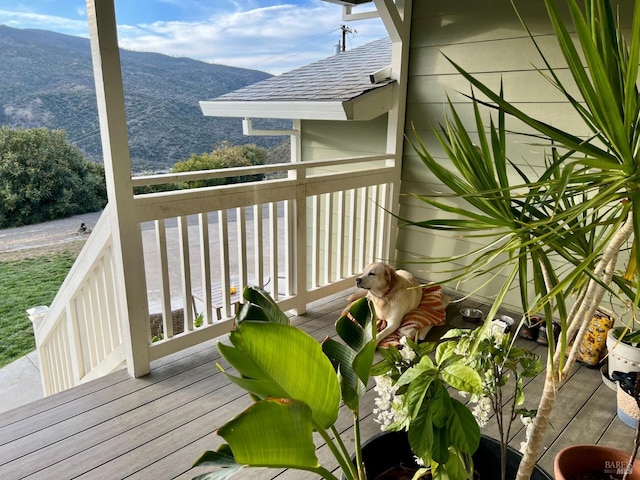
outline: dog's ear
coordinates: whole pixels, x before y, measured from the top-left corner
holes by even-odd
[[[397,275],[395,269],[389,265],[385,265],[385,271],[384,273],[386,282],[387,281],[388,289],[393,288],[397,278]]]

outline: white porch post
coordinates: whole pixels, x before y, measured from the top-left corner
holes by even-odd
[[[117,37],[114,0],[86,0],[103,152],[108,196],[110,217],[117,282],[117,321],[121,322],[127,353],[127,368],[130,374],[137,377],[147,374],[150,370],[149,342],[150,336],[141,233],[135,215],[129,151],[120,60]]]
[[[412,0],[395,1],[389,0],[374,0],[375,5],[386,28],[392,42],[392,54],[391,77],[397,81],[397,93],[394,98],[394,104],[388,115],[387,134],[387,153],[393,153],[396,167],[390,201],[391,211],[397,215],[399,208],[399,199],[401,180],[405,122],[408,75],[408,65],[411,25]],[[397,220],[393,217],[388,231],[387,246],[388,261],[395,263],[396,258]]]

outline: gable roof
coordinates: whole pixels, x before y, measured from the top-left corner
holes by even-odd
[[[327,120],[366,120],[374,118],[388,111],[392,104],[393,80],[385,79],[376,83],[371,83],[370,77],[373,73],[388,67],[391,62],[391,41],[387,38],[383,38],[291,71],[256,83],[213,99],[199,102],[205,116],[252,118],[316,119]]]

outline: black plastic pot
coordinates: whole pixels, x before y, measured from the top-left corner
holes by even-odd
[[[373,480],[377,476],[391,468],[400,464],[410,466],[415,465],[414,456],[410,448],[406,432],[382,432],[363,443],[363,456],[368,480]],[[482,435],[479,448],[473,456],[475,469],[479,474],[481,480],[500,480],[500,445],[498,441]],[[513,448],[509,448],[507,456],[507,480],[515,479],[516,474],[522,455]],[[551,476],[540,468],[536,466],[530,480],[552,480]]]

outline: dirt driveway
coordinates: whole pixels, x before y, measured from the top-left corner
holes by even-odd
[[[87,237],[86,235],[78,234],[78,229],[83,222],[88,228],[93,229],[99,217],[102,212],[94,212],[74,216],[63,219],[9,229],[0,230],[0,261],[10,261],[33,257],[66,250],[79,251]]]

